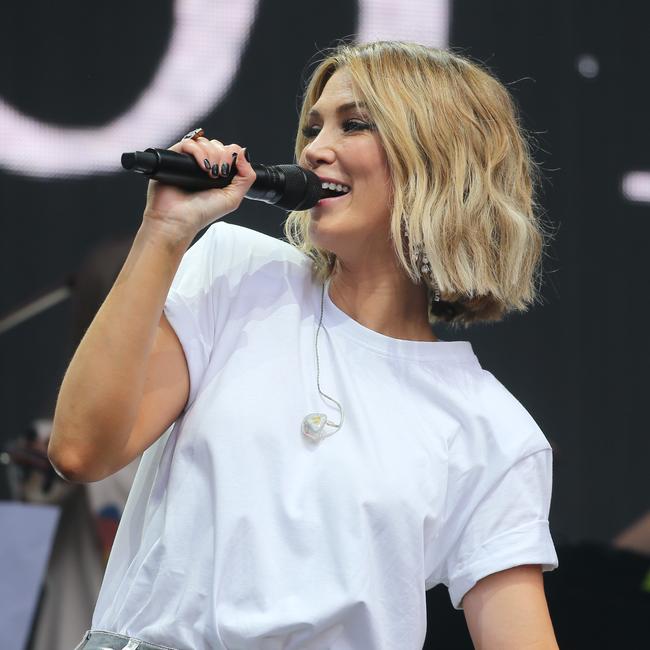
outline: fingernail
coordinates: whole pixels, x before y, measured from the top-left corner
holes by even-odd
[[[208,169],[208,172],[211,168],[211,166],[210,162],[207,158],[205,159],[204,160],[204,165],[207,171]]]
[[[211,170],[212,171],[212,175],[216,177],[217,176],[219,175],[219,167],[217,163],[213,164]]]
[[[247,148],[244,148],[244,155],[247,161],[250,163],[250,158],[249,153]]]
[[[234,153],[232,156],[232,166],[235,167],[238,155],[238,153]]]
[[[225,177],[226,176],[228,175],[230,169],[230,165],[227,163],[223,163],[221,166],[221,175]]]

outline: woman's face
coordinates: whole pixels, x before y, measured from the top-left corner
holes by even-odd
[[[389,246],[390,182],[386,157],[375,128],[364,111],[355,107],[350,77],[344,69],[339,69],[327,82],[319,98],[312,108],[304,132],[308,141],[300,156],[300,165],[311,169],[323,180],[348,185],[350,192],[341,197],[322,199],[310,212],[311,219],[309,233],[313,243],[336,254],[341,259],[351,256],[358,257],[366,254],[380,254]]]

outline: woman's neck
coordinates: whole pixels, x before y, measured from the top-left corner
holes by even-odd
[[[354,270],[337,263],[332,275],[329,290],[329,297],[338,308],[363,326],[389,337],[406,340],[437,341],[428,321],[427,312],[427,291],[424,286],[414,284],[403,271],[394,269],[368,271],[360,269]]]

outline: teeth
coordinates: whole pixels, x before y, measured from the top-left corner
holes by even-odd
[[[346,185],[342,184],[338,184],[331,182],[322,182],[322,189],[327,189],[346,193],[350,191],[350,187]]]

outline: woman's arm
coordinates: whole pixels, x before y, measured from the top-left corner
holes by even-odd
[[[162,313],[164,301],[181,258],[191,240],[183,239],[174,244],[142,224],[121,273],[80,343],[69,365],[59,392],[48,451],[49,459],[62,477],[75,482],[97,481],[119,470],[155,441],[182,411],[189,391],[189,378],[181,346]]]
[[[524,565],[498,572],[479,580],[463,599],[463,607],[468,628],[476,650],[558,650],[558,646],[550,617],[545,595],[541,567],[537,565]]]
[[[115,283],[80,343],[66,372],[58,397],[48,452],[51,463],[63,477],[76,482],[97,481],[121,469],[156,440],[179,415],[186,403],[189,391],[189,374],[181,344],[163,314],[165,300],[182,257],[194,237],[202,228],[236,209],[255,179],[255,173],[238,145],[224,146],[219,140],[184,140],[171,147],[173,151],[191,154],[208,173],[209,162],[215,161],[213,175],[224,164],[226,176],[231,163],[237,162],[237,174],[226,188],[190,193],[150,180],[143,220],[128,257]]]

